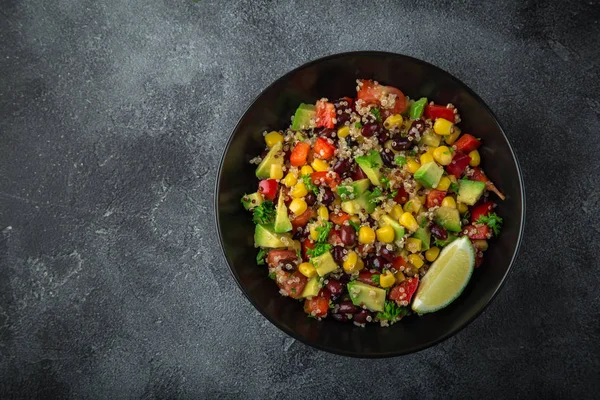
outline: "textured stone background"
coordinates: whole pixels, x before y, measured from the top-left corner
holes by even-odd
[[[0,15],[0,398],[343,398],[358,395],[380,397],[590,398],[600,390],[600,302],[599,298],[600,172],[600,3],[596,1],[509,1],[478,5],[434,0],[421,4],[385,2],[354,8],[337,1],[302,2],[89,0],[26,1],[1,0]],[[332,53],[359,49],[389,50],[419,57],[450,71],[471,86],[495,110],[519,156],[527,187],[527,229],[521,252],[510,279],[487,311],[466,329],[444,343],[414,355],[388,360],[355,360],[316,351],[285,336],[258,314],[237,288],[220,253],[213,224],[213,190],[218,161],[230,131],[251,100],[276,77],[309,60]]]

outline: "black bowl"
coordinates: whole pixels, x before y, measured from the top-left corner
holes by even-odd
[[[399,54],[363,51],[339,54],[312,61],[284,75],[262,92],[247,110],[237,125],[228,142],[222,159],[216,189],[216,220],[224,255],[239,286],[254,306],[273,324],[294,338],[322,350],[354,357],[391,357],[418,351],[444,340],[457,332],[481,313],[501,287],[517,254],[523,229],[525,204],[522,178],[515,155],[499,123],[487,105],[468,87],[450,74],[428,63]],[[506,201],[500,201],[496,212],[505,219],[501,235],[491,243],[482,266],[476,270],[469,284],[461,296],[448,307],[436,313],[406,318],[388,329],[375,325],[362,328],[328,319],[320,322],[306,317],[301,303],[279,295],[277,286],[267,276],[266,267],[255,265],[257,251],[253,246],[253,225],[250,214],[241,207],[240,200],[243,194],[256,191],[257,181],[254,175],[255,168],[248,161],[262,152],[264,147],[262,131],[286,128],[298,104],[302,102],[311,103],[322,97],[333,99],[355,95],[356,78],[374,79],[382,83],[396,87],[412,98],[424,96],[440,104],[452,103],[458,107],[463,120],[459,126],[465,131],[482,138],[484,144],[480,150],[486,175],[506,194]]]

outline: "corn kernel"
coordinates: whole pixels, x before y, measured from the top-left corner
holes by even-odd
[[[271,133],[266,134],[264,138],[266,143],[269,148],[271,148],[278,143],[280,143],[284,141],[283,135],[278,132],[274,131],[270,132]]]
[[[407,212],[414,214],[418,214],[421,209],[424,202],[423,202],[417,197],[415,197],[407,202],[404,207],[404,211]]]
[[[297,179],[295,175],[291,173],[288,173],[283,180],[283,184],[289,188],[297,184]]]
[[[327,221],[329,218],[329,211],[326,206],[320,206],[318,209],[317,213],[319,218],[324,221]]]
[[[412,254],[408,256],[408,260],[414,267],[418,269],[422,267],[424,265],[424,261],[416,254]]]
[[[319,234],[319,233],[316,228],[317,228],[317,225],[315,224],[311,224],[309,228],[309,234],[310,238],[314,241],[317,241]]]
[[[344,138],[348,136],[350,132],[350,130],[348,126],[344,126],[340,128],[339,128],[337,132],[337,136],[340,138]]]
[[[354,215],[350,217],[350,220],[354,222],[356,224],[360,226],[361,224],[360,218],[356,215]]]
[[[438,190],[442,191],[446,191],[449,189],[451,182],[449,178],[445,176],[441,178],[436,188]]]
[[[313,168],[307,165],[304,165],[300,170],[300,174],[303,175],[309,175],[313,173],[314,172]]]
[[[432,154],[430,153],[425,153],[420,156],[420,161],[421,165],[423,165],[434,161],[434,158]]]
[[[291,196],[295,198],[301,198],[307,195],[308,191],[304,183],[302,182],[298,182],[293,188],[290,192]]]
[[[415,231],[419,228],[419,226],[414,216],[409,212],[404,212],[399,219],[400,224],[409,230],[414,232]]]
[[[401,282],[405,280],[406,279],[404,275],[401,271],[397,271],[395,275],[395,278],[397,282]]]
[[[391,210],[390,214],[394,219],[398,220],[404,211],[400,205],[394,205]]]
[[[317,275],[317,272],[315,268],[311,263],[305,262],[301,263],[298,267],[299,272],[308,278],[311,278]]]
[[[350,273],[354,273],[359,271],[364,268],[364,264],[361,258],[357,254],[356,252],[351,250],[348,253],[343,263],[343,268],[345,272]]]
[[[454,128],[453,132],[449,135],[445,136],[445,142],[449,145],[450,145],[454,144],[460,135],[461,133],[461,129],[456,126],[454,126]]]
[[[311,165],[314,170],[319,172],[326,171],[329,169],[329,164],[325,161],[324,160],[315,158],[312,163]]]
[[[396,280],[394,276],[391,272],[387,271],[386,272],[380,275],[379,283],[382,288],[387,288],[393,286]]]
[[[472,150],[468,155],[471,159],[469,163],[470,166],[475,167],[479,166],[481,161],[481,158],[479,153],[478,150]]]
[[[376,234],[378,241],[385,243],[391,243],[394,241],[395,235],[394,229],[391,226],[387,225],[389,226],[384,226],[378,229],[377,228]]]
[[[303,199],[299,198],[295,198],[289,205],[289,210],[293,212],[294,214],[299,215],[303,214],[307,209],[307,204]]]
[[[441,141],[441,136],[436,134],[432,132],[428,133],[425,133],[421,138],[421,142],[426,145],[428,146],[437,147],[440,145]]]
[[[457,179],[454,175],[450,175],[448,176],[452,184],[453,183],[457,183],[458,180]]]
[[[403,124],[403,119],[402,115],[399,114],[395,114],[390,116],[384,121],[384,127],[389,130],[395,127],[399,127]]]
[[[283,172],[282,165],[278,163],[276,163],[271,165],[270,170],[270,178],[272,179],[279,180],[283,178]]]
[[[460,214],[463,214],[467,212],[468,210],[468,205],[464,204],[466,203],[458,202],[457,204],[457,208]]]
[[[409,172],[413,174],[417,172],[421,165],[415,160],[411,158],[407,161],[406,166]]]
[[[406,244],[406,248],[409,252],[414,253],[420,252],[422,247],[422,242],[420,239],[416,238],[408,238]]]
[[[453,132],[454,125],[452,122],[447,120],[443,118],[438,118],[435,122],[433,128],[435,132],[436,133],[440,135],[445,136],[449,135]]]
[[[454,198],[450,196],[447,196],[443,198],[441,205],[442,207],[446,207],[457,208],[457,206],[456,202]]]
[[[452,160],[452,153],[450,149],[446,146],[441,146],[437,148],[436,148],[433,155],[434,159],[441,165],[445,166],[450,164]]]
[[[420,203],[420,207],[422,208],[425,203],[426,205],[426,196],[424,195],[420,195],[422,196],[418,196],[414,199],[418,199]]]
[[[371,227],[366,226],[362,226],[359,230],[358,237],[358,241],[363,244],[370,244],[374,242],[376,237],[375,232]]]
[[[439,255],[440,251],[440,248],[436,247],[430,247],[429,249],[425,251],[425,259],[426,257],[427,261],[432,262],[436,260]]]

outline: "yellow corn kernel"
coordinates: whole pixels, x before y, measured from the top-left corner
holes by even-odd
[[[294,214],[299,215],[303,214],[307,209],[307,204],[303,199],[299,198],[295,198],[289,205],[289,210],[293,212]]]
[[[270,172],[270,178],[273,179],[279,180],[283,178],[283,172],[282,165],[277,163],[271,165]]]
[[[330,204],[334,207],[337,206],[341,206],[342,200],[341,202],[341,198],[336,196],[332,204]]]
[[[343,263],[343,268],[345,272],[350,273],[354,273],[359,271],[364,268],[364,264],[362,260],[355,251],[350,250],[347,255]]]
[[[317,241],[319,234],[316,228],[317,228],[317,225],[315,224],[311,224],[309,228],[309,233],[310,237],[313,241]]]
[[[312,163],[311,165],[314,170],[319,172],[326,171],[329,169],[329,164],[325,161],[321,159],[315,158]]]
[[[450,149],[446,146],[441,146],[437,148],[436,148],[433,155],[434,159],[441,165],[445,166],[450,164],[452,160],[452,153]]]
[[[404,207],[404,211],[409,213],[416,214],[421,210],[423,202],[417,197],[415,197],[407,202]]]
[[[386,272],[380,275],[379,283],[382,288],[387,288],[393,286],[396,280],[394,276],[391,272],[387,271]]]
[[[315,268],[311,263],[305,262],[301,263],[298,267],[299,272],[308,278],[311,278],[317,275],[317,272]]]
[[[455,126],[453,132],[449,135],[445,136],[445,142],[449,145],[450,145],[454,144],[460,135],[461,134],[461,130],[459,127]]]
[[[450,180],[452,183],[456,183],[458,182],[457,178],[453,175],[450,175],[448,176]]]
[[[295,175],[291,173],[288,173],[282,181],[284,185],[288,187],[288,188],[293,186],[296,185],[297,181],[297,179]]]
[[[340,138],[344,138],[348,136],[350,132],[350,130],[348,126],[344,126],[340,128],[339,128],[337,132],[337,136]]]
[[[395,219],[398,220],[404,211],[400,205],[394,205],[390,213],[390,216]]]
[[[318,209],[317,213],[319,218],[324,221],[327,221],[329,218],[329,212],[326,206],[320,206]]]
[[[478,151],[479,150],[472,150],[468,155],[471,159],[469,163],[470,166],[475,167],[480,165],[481,159],[480,155]]]
[[[415,160],[411,158],[407,161],[406,166],[409,172],[413,174],[417,172],[421,165]]]
[[[306,165],[301,168],[300,173],[302,175],[309,175],[313,173],[314,172],[313,168],[307,165]]]
[[[419,226],[414,216],[409,212],[404,212],[399,219],[399,223],[403,226],[409,230],[414,232],[415,231],[419,228]]]
[[[443,176],[440,180],[436,188],[438,190],[442,191],[446,191],[449,189],[451,182],[449,178],[445,176]]]
[[[395,275],[395,278],[397,282],[401,282],[405,280],[406,279],[404,275],[401,271],[397,271]]]
[[[453,122],[447,120],[443,118],[438,118],[435,122],[433,128],[435,132],[436,133],[440,135],[445,136],[450,135],[453,131],[454,126]]]
[[[420,252],[422,247],[422,242],[420,239],[416,238],[408,238],[406,242],[406,248],[409,252],[414,253]]]
[[[361,224],[360,218],[356,215],[354,215],[350,217],[350,220],[354,222],[356,224],[360,226]]]
[[[284,141],[283,135],[278,132],[274,131],[270,132],[271,133],[266,134],[264,138],[266,143],[269,148],[272,148],[275,144],[280,143]]]
[[[432,154],[430,153],[425,153],[420,156],[420,161],[421,165],[423,165],[434,161],[434,158]]]
[[[466,203],[458,202],[457,204],[457,208],[460,214],[463,214],[467,212],[468,210],[468,205],[464,204]]]
[[[378,241],[385,243],[391,243],[394,241],[395,235],[394,228],[393,230],[392,226],[387,225],[377,229],[376,234]]]
[[[446,207],[457,208],[457,206],[456,202],[454,198],[450,196],[447,196],[443,198],[441,205],[442,207]]]
[[[424,265],[424,261],[416,254],[412,254],[408,256],[408,260],[414,267],[418,269],[422,267]]]
[[[384,122],[384,127],[389,130],[390,129],[395,127],[399,127],[403,124],[403,119],[402,115],[398,114],[396,114],[389,116]]]
[[[290,192],[291,196],[295,198],[301,198],[307,195],[308,191],[304,183],[302,182],[298,182],[293,188]]]
[[[439,255],[440,251],[440,248],[436,247],[430,247],[429,249],[425,251],[425,259],[426,257],[427,261],[432,262],[436,260]]]
[[[368,226],[362,226],[359,230],[358,237],[358,241],[363,244],[370,244],[374,242],[376,237],[375,231],[370,227]]]
[[[422,196],[417,196],[416,199],[418,199],[420,203],[420,207],[422,208],[425,203],[426,205],[426,196],[424,195],[420,195]]]

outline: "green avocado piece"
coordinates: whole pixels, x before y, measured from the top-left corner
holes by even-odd
[[[447,239],[443,240],[436,239],[436,243],[441,247],[445,247],[446,246],[452,242],[457,239],[457,236],[451,233],[449,233]]]
[[[288,210],[284,202],[285,197],[283,194],[283,189],[280,190],[279,198],[277,206],[275,219],[274,226],[274,231],[277,233],[283,233],[288,232],[292,230],[292,225],[290,220],[288,216]]]
[[[261,193],[256,192],[251,194],[246,194],[243,196],[241,201],[243,205],[246,210],[251,210],[253,209],[259,205],[264,201],[264,199]]]
[[[395,240],[399,240],[404,236],[405,232],[405,228],[400,225],[398,221],[395,220],[395,219],[388,215],[383,215],[380,219],[379,221],[384,225],[388,225],[392,227],[395,233]]]
[[[312,125],[311,121],[313,120],[316,115],[316,109],[315,105],[311,104],[305,104],[300,104],[295,113],[291,128],[293,130],[298,130],[309,129]]]
[[[450,207],[440,207],[435,211],[434,218],[434,222],[450,231],[456,232],[460,232],[461,228],[461,223],[459,213],[457,209]]]
[[[373,185],[378,186],[380,185],[381,172],[380,170],[383,165],[383,162],[380,155],[377,151],[373,150],[367,155],[360,156],[355,158],[355,160],[360,167],[367,176]]]
[[[256,170],[256,177],[260,179],[266,179],[270,178],[271,165],[276,164],[283,164],[284,158],[280,153],[282,149],[282,144],[283,143],[279,142],[270,149],[268,153],[259,165]]]
[[[481,182],[464,179],[460,179],[459,182],[459,187],[457,201],[464,203],[468,205],[474,205],[479,199],[482,195],[485,189],[485,183]]]
[[[422,243],[422,250],[426,250],[430,248],[431,236],[430,230],[427,228],[421,227],[417,229],[413,235],[413,237],[420,239]]]
[[[416,180],[424,186],[430,189],[437,187],[438,184],[442,176],[444,171],[442,167],[437,164],[437,163],[433,161],[423,165],[415,172],[414,176],[415,180]]]
[[[254,237],[255,247],[276,248],[284,248],[292,245],[293,241],[291,235],[287,233],[280,234],[275,232],[273,225],[263,225],[257,224],[255,228],[255,232]]]
[[[357,198],[365,192],[369,187],[371,183],[369,179],[363,179],[355,181],[348,184],[337,186],[337,192],[340,197],[342,201],[352,200]]]
[[[311,258],[310,261],[314,266],[319,276],[323,276],[338,269],[338,265],[335,262],[330,251],[316,257]]]
[[[313,276],[315,277],[310,278],[307,283],[299,297],[302,298],[312,297],[316,296],[321,288],[321,285],[317,276]]]
[[[364,305],[368,309],[372,311],[383,311],[386,297],[386,292],[384,289],[375,287],[359,281],[352,281],[347,284],[349,294],[353,304],[361,307]]]
[[[363,209],[365,213],[370,214],[375,210],[376,206],[375,204],[369,201],[367,192],[361,194],[358,198],[354,200],[350,200],[342,202],[341,207],[343,211],[352,215],[359,214]]]

